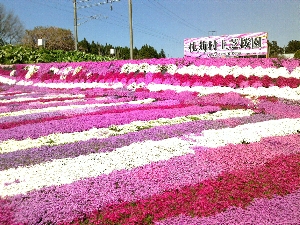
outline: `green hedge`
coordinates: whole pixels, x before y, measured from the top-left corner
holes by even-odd
[[[35,49],[27,48],[23,46],[3,45],[5,46],[0,46],[0,64],[8,65],[13,64],[26,64],[48,62],[70,62],[93,61],[108,61],[113,60],[113,58],[107,57],[76,51],[51,50],[44,49],[44,48]]]
[[[300,59],[300,50],[297,50],[295,54],[294,53],[294,58]]]

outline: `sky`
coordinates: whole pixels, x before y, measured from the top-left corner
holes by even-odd
[[[284,47],[292,40],[300,40],[300,0],[132,0],[133,45],[139,49],[146,44],[154,47],[158,52],[163,49],[167,57],[184,57],[184,39],[247,33],[268,32],[268,41],[276,41],[280,47]],[[110,4],[103,0],[77,0],[78,36],[79,42],[85,38],[90,42],[94,41],[104,45],[109,44],[115,46],[130,47],[128,0],[120,0]],[[5,7],[7,11],[13,11],[19,18],[26,29],[30,30],[37,26],[52,26],[69,29],[74,33],[74,21],[73,0],[0,0]],[[96,19],[90,18],[96,15]],[[94,5],[105,2],[98,6]]]

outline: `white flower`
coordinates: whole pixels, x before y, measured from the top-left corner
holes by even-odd
[[[86,141],[95,138],[99,139],[108,137],[114,135],[119,135],[128,133],[138,131],[142,129],[147,129],[153,127],[164,125],[170,125],[194,121],[197,120],[212,120],[225,119],[235,117],[239,117],[250,116],[254,112],[251,110],[247,110],[240,109],[236,110],[232,110],[220,111],[211,114],[209,113],[202,114],[171,118],[160,118],[156,120],[142,121],[134,121],[128,124],[122,125],[113,125],[108,128],[93,128],[87,131],[78,132],[70,133],[56,133],[45,136],[35,139],[27,139],[18,141],[14,139],[0,142],[0,153],[4,153],[27,149],[30,148],[35,148],[43,146],[50,146],[63,144],[68,143],[72,143],[80,141]],[[140,102],[138,103],[149,103],[153,100],[148,98],[148,101]]]
[[[293,77],[299,79],[300,79],[300,67],[296,67],[291,73],[291,75],[290,73],[291,77]]]
[[[168,160],[173,157],[189,154],[195,154],[191,147],[199,146],[214,147],[218,147],[230,144],[240,144],[259,141],[263,137],[283,136],[296,133],[300,128],[300,119],[281,119],[254,123],[237,126],[233,128],[227,128],[216,130],[204,130],[201,136],[193,135],[188,135],[186,141],[175,137],[157,141],[148,140],[146,141],[133,143],[128,146],[124,146],[111,152],[99,153],[79,156],[74,158],[56,159],[52,161],[30,166],[13,168],[6,170],[0,171],[0,186],[1,190],[0,194],[2,197],[25,193],[32,190],[54,185],[58,185],[67,184],[81,179],[98,176],[102,174],[108,174],[116,170],[120,170],[124,169],[128,170],[154,162]],[[19,183],[14,183],[15,180],[19,180]],[[4,185],[9,182],[11,185]]]
[[[33,74],[37,72],[40,67],[41,66],[30,65],[28,67],[27,65],[24,69],[28,71],[25,76],[26,79],[30,79]]]
[[[273,120],[260,122],[241,125],[237,126],[233,128],[226,128],[215,130],[204,130],[200,136],[196,135],[187,135],[186,137],[194,142],[195,146],[214,147],[212,148],[224,146],[228,144],[239,144],[245,142],[249,143],[253,142],[257,142],[266,137],[283,136],[297,133],[300,128],[300,119],[288,119]]]
[[[59,73],[59,69],[55,67],[51,67],[49,70],[55,74],[58,74]]]
[[[12,85],[16,83],[16,80],[5,77],[4,77],[0,75],[0,83],[2,83]]]
[[[92,75],[92,71],[91,73],[90,71],[86,73],[86,77],[88,78]]]
[[[73,70],[71,66],[69,67],[65,67],[67,68],[63,69],[62,74],[67,75],[69,75],[67,74]]]
[[[83,69],[81,68],[83,67],[79,66],[75,68],[73,72],[73,76],[74,75],[78,73]]]
[[[177,70],[177,66],[172,64],[168,64],[170,65],[167,65],[167,72],[171,74],[175,74]]]
[[[141,88],[145,86],[145,83],[143,82],[136,84],[138,83],[135,82],[131,83],[131,84],[127,86],[127,89],[131,91],[135,91],[137,88]]]
[[[10,76],[15,76],[16,74],[16,70],[13,70],[10,72]]]
[[[121,147],[111,152],[98,153],[86,155],[82,155],[74,158],[57,159],[53,161],[25,167],[11,168],[7,170],[0,171],[0,197],[15,195],[28,192],[35,189],[39,189],[47,186],[67,184],[81,179],[98,176],[102,174],[108,174],[116,170],[130,169],[145,165],[150,163],[164,160],[168,160],[173,157],[194,153],[194,150],[190,149],[191,144],[187,141],[176,138],[163,139],[165,140],[155,141],[149,140],[142,142],[133,143],[128,146]],[[14,183],[15,180],[19,180],[19,183]],[[6,183],[10,183],[10,185],[5,185]]]
[[[233,92],[246,95],[257,96],[272,96],[276,97],[289,99],[294,100],[300,100],[300,87],[296,88],[292,88],[288,87],[281,88],[277,86],[269,87],[267,88],[263,87],[259,87],[257,88],[251,87],[236,89],[229,87],[223,87],[217,86],[209,87],[199,86],[189,87],[175,86],[177,85],[158,84],[150,83],[145,87],[151,91],[172,90],[173,90],[177,92],[187,91],[198,92],[200,96],[215,93],[224,93]]]
[[[60,76],[60,80],[65,80],[67,76],[66,74],[61,74]]]
[[[126,73],[135,72],[139,70],[139,64],[135,64],[127,63],[129,64],[124,64],[121,69],[121,73]]]

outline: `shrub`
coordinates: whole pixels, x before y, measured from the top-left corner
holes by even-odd
[[[30,48],[22,46],[5,45],[0,47],[0,64],[29,64],[36,63],[59,62],[69,62],[92,61],[108,61],[113,59],[111,58],[82,52],[78,51],[73,51],[53,50],[49,50],[42,48],[37,49],[33,48]]]
[[[300,49],[299,50],[298,49],[294,55],[294,58],[300,59]]]

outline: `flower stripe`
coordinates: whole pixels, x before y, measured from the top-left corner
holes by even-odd
[[[198,218],[200,217],[192,217],[185,215],[181,215],[178,217],[170,218],[160,222],[157,222],[154,224],[159,225],[179,224],[186,225],[211,224],[211,225],[224,224],[291,224],[296,224],[299,222],[300,214],[300,190],[296,190],[296,191],[292,193],[285,196],[276,196],[271,199],[265,198],[259,199],[255,199],[250,205],[245,208],[235,207],[231,207],[224,212],[219,213],[210,217]]]
[[[40,113],[57,111],[70,110],[75,109],[73,110],[80,109],[97,108],[102,106],[121,105],[126,103],[127,104],[147,104],[152,102],[156,99],[146,99],[142,100],[126,102],[111,103],[103,104],[95,104],[75,105],[61,106],[42,108],[44,109],[30,109],[8,113],[0,113],[0,118],[3,117],[11,117],[23,115],[34,114]]]
[[[224,173],[220,175],[215,179],[209,179],[196,185],[193,185],[178,189],[167,191],[161,194],[152,196],[151,198],[132,202],[126,202],[109,206],[105,210],[95,211],[95,215],[88,219],[92,222],[97,223],[98,218],[101,218],[101,223],[119,223],[123,224],[138,223],[142,223],[147,220],[153,222],[169,217],[173,217],[182,214],[190,214],[200,216],[204,216],[213,215],[222,211],[231,206],[244,207],[256,198],[263,198],[286,194],[296,191],[300,188],[300,175],[299,154],[272,159],[266,166],[259,167],[249,170],[235,171],[231,173]],[[292,179],[284,179],[287,175]]]
[[[69,158],[54,160],[51,162],[43,163],[29,167],[20,167],[3,171],[0,172],[1,197],[8,196],[29,192],[29,191],[47,186],[66,184],[71,183],[80,179],[96,176],[103,174],[108,174],[115,170],[130,169],[147,164],[148,163],[163,160],[167,160],[175,156],[185,155],[183,154],[193,153],[189,143],[176,138],[171,138],[160,141],[146,141],[142,143],[134,143],[129,146],[125,146],[109,153],[99,153],[76,157],[71,159]],[[17,179],[21,182],[14,183]],[[151,149],[151,151],[146,150]]]
[[[59,95],[58,96],[56,95],[43,96],[39,98],[43,100],[45,99],[60,98],[71,98],[69,97],[78,98],[83,98],[86,96],[82,95],[75,95],[63,94],[61,94]],[[15,98],[8,100],[0,100],[0,103],[4,103],[21,102],[26,102],[32,100],[38,100],[35,98],[26,97],[24,98]]]
[[[221,67],[213,66],[204,66],[206,65],[196,66],[197,65],[184,66],[180,68],[176,68],[176,66],[172,65],[167,72],[171,74],[176,74],[174,73],[183,74],[187,74],[200,76],[207,75],[213,76],[217,74],[224,76],[229,75],[233,75],[237,77],[242,74],[247,77],[254,75],[261,77],[268,75],[272,78],[276,78],[280,76],[289,77],[300,78],[300,67],[296,67],[293,71],[289,72],[286,67],[276,68],[263,68],[260,66],[254,68],[250,66],[241,67],[237,66],[219,66]],[[151,73],[161,72],[161,65],[152,65],[145,63],[142,64],[124,64],[121,69],[121,73],[130,73],[138,71],[142,71],[146,73],[153,72]]]
[[[134,202],[143,199],[151,198],[153,195],[160,194],[167,190],[179,190],[186,186],[195,185],[209,179],[215,179],[223,173],[238,171],[242,169],[250,170],[258,166],[263,166],[274,158],[284,155],[294,154],[300,151],[300,135],[289,135],[291,136],[264,138],[261,142],[248,144],[232,145],[213,149],[209,148],[195,148],[195,154],[188,154],[184,156],[174,157],[167,161],[161,161],[149,164],[129,170],[124,170],[114,171],[110,174],[77,181],[71,184],[48,187],[33,191],[25,195],[17,196],[13,196],[8,198],[14,208],[15,216],[18,220],[23,222],[30,221],[33,223],[43,217],[43,223],[48,219],[51,221],[63,221],[67,222],[77,217],[80,217],[81,213],[88,214],[96,208],[101,209],[107,207],[111,204],[118,204],[121,202]],[[273,167],[268,163],[268,168]],[[56,209],[60,209],[59,215]],[[70,207],[63,207],[68,204]]]
[[[186,136],[185,138],[192,141],[197,145],[205,147],[215,147],[224,146],[230,143],[235,144],[246,142],[244,143],[256,142],[260,141],[262,137],[278,136],[282,136],[292,134],[300,133],[300,119],[295,119],[285,118],[287,119],[272,120],[260,122],[252,124],[247,124],[239,125],[233,128],[226,128],[215,130],[216,129],[202,131],[200,135],[196,133],[197,134],[191,134]]]
[[[169,125],[189,122],[197,120],[206,120],[227,119],[231,117],[239,117],[250,116],[254,112],[251,110],[230,110],[226,111],[219,111],[215,113],[211,114],[205,113],[206,114],[183,116],[185,117],[165,118],[160,118],[156,120],[142,121],[134,121],[128,124],[113,126],[106,128],[93,128],[87,131],[70,133],[57,133],[35,139],[27,139],[18,141],[14,140],[8,140],[0,142],[0,153],[4,153],[31,148],[45,146],[50,146],[76,142],[81,141],[86,141],[95,138],[99,139],[104,138],[115,135],[119,135],[137,131],[143,129],[150,129],[148,128],[164,125]]]
[[[278,194],[283,198],[298,192],[300,187],[299,147],[300,139],[300,61],[280,59],[206,59],[184,58],[180,59],[162,59],[126,60],[106,62],[54,63],[12,66],[13,71],[0,69],[0,148],[0,224],[71,224],[139,224],[159,223],[166,224],[204,223],[249,222],[257,223],[266,222],[275,223],[282,221],[299,223],[298,213],[279,212],[274,204],[274,214],[266,210],[271,199],[278,202]],[[145,99],[152,99],[151,103],[141,104]],[[237,208],[241,214],[246,212],[246,216],[235,214]],[[264,205],[258,206],[256,201],[264,201]],[[127,103],[137,101],[136,106]],[[266,212],[269,216],[259,217]],[[294,196],[294,203],[299,202]]]
[[[238,117],[229,119],[215,120],[202,120],[171,125],[172,126],[167,125],[159,126],[146,129],[144,126],[137,128],[142,129],[137,132],[131,132],[121,135],[111,136],[107,138],[99,139],[94,138],[90,140],[72,143],[56,146],[43,146],[39,148],[34,148],[7,153],[0,155],[0,170],[5,170],[9,168],[16,168],[19,166],[27,166],[49,161],[54,159],[73,158],[82,155],[86,155],[99,152],[110,152],[115,150],[115,149],[130,145],[137,142],[143,142],[149,140],[159,141],[168,138],[176,137],[192,133],[196,131],[199,133],[204,130],[211,129],[215,129],[229,127],[234,127],[241,124],[252,123],[274,119],[272,116],[256,114],[249,117]],[[113,130],[117,131],[114,125]],[[54,142],[50,140],[51,143]]]
[[[267,137],[287,135],[295,133],[300,129],[300,119],[283,119],[279,120],[260,122],[252,124],[241,125],[234,128],[227,128],[219,130],[206,130],[202,131],[203,136],[192,136],[193,141],[182,140],[178,138],[171,138],[159,141],[145,141],[141,143],[134,143],[130,145],[119,148],[114,151],[107,153],[97,153],[84,156],[79,156],[75,158],[58,159],[51,162],[43,163],[29,167],[22,167],[0,171],[0,177],[5,177],[0,183],[3,188],[2,196],[9,195],[13,195],[21,193],[45,186],[56,185],[73,182],[79,179],[86,178],[92,176],[96,176],[104,173],[107,174],[115,170],[126,169],[130,169],[160,160],[166,160],[172,157],[193,152],[190,148],[192,146],[217,147],[232,143],[241,143],[246,140],[247,143],[259,141],[263,137]],[[251,134],[261,134],[254,138],[249,138],[249,132],[244,132],[251,128]],[[24,182],[13,184],[6,186],[4,184],[24,179],[25,178]],[[291,126],[291,124],[296,124],[299,126]],[[146,150],[151,148],[151,152]],[[61,177],[65,177],[62,182]],[[140,157],[135,158],[136,154]]]
[[[58,120],[49,119],[49,120],[44,119],[41,123],[37,123],[5,129],[0,130],[0,140],[14,139],[19,140],[29,138],[37,138],[41,136],[46,136],[53,133],[68,133],[84,131],[94,128],[99,128],[108,127],[112,125],[117,125],[126,124],[136,120],[146,120],[157,119],[163,117],[170,118],[178,116],[198,114],[206,112],[215,112],[220,110],[220,107],[210,106],[201,107],[197,106],[187,106],[183,104],[179,105],[173,106],[155,106],[147,107],[143,106],[133,109],[125,109],[109,110],[105,112],[97,113],[89,113],[75,117],[67,118],[57,118]],[[109,113],[109,117],[105,114]],[[151,111],[152,109],[156,110]]]
[[[252,87],[246,86],[242,88],[223,87],[219,86],[213,86],[212,83],[208,86],[195,85],[192,87],[187,86],[171,85],[156,83],[150,83],[150,84],[143,86],[151,91],[170,90],[174,90],[178,92],[187,91],[197,92],[202,94],[221,93],[235,92],[238,93],[253,96],[274,96],[279,98],[283,98],[295,100],[300,100],[300,88],[281,87],[275,86],[267,87]],[[75,84],[63,83],[59,85],[55,83],[51,83],[47,84],[43,83],[36,83],[35,86],[39,87],[58,88],[62,88],[64,89],[80,87],[83,88],[93,88],[100,87],[104,88],[104,86],[99,83],[79,83]],[[111,84],[106,84],[106,87],[113,88],[123,88],[128,86],[118,82],[117,86],[111,86]]]
[[[226,93],[233,92],[245,95],[254,96],[275,96],[275,97],[288,99],[300,101],[300,88],[292,88],[294,89],[287,87],[283,88],[275,87],[277,86],[266,88],[262,87],[256,88],[251,87],[239,89],[236,89],[228,87],[221,87],[217,86],[207,87],[200,86],[192,87],[186,87],[170,85],[158,84],[151,84],[146,87],[151,91],[169,90],[173,90],[177,92],[188,91],[197,92],[201,95],[205,95],[215,93]]]

